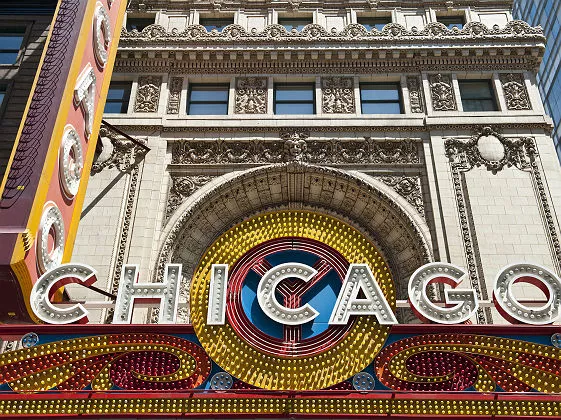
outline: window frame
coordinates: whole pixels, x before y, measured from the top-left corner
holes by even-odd
[[[110,82],[110,84],[107,96],[104,107],[104,114],[113,115],[117,115],[128,114],[129,112],[132,94],[132,88],[133,82],[126,80],[116,80]],[[111,89],[111,85],[115,85],[117,84],[124,85],[128,85],[128,97],[126,101],[126,108],[125,112],[114,113],[106,112],[105,109],[108,103],[121,103],[121,112],[123,109],[124,101],[120,101],[114,100],[109,98],[109,93]]]
[[[138,32],[142,32],[146,27],[156,24],[156,15],[150,16],[131,16],[127,15],[125,24],[125,28],[127,32],[131,32],[135,29],[129,29],[129,25],[130,19],[136,19],[149,20],[152,22],[141,29],[139,30],[137,29]]]
[[[455,15],[446,15],[438,16],[437,14],[436,18],[437,22],[444,24],[449,30],[452,30],[454,26],[450,28],[450,23],[445,23],[441,21],[444,20],[450,19],[448,20],[456,19],[461,20],[462,23],[460,28],[457,29],[462,30],[465,26],[467,22],[464,14],[457,14]]]
[[[215,29],[219,32],[223,32],[222,31],[226,26],[234,24],[234,16],[226,17],[217,17],[219,18],[213,17],[199,16],[199,25],[204,26],[208,33]],[[228,24],[221,27],[221,29],[215,28],[209,30],[205,24],[203,22],[205,21],[213,21],[217,22],[221,21],[224,22],[228,21],[229,23]],[[211,26],[217,26],[215,25],[208,25]]]
[[[385,22],[382,28],[378,28],[376,23],[373,25],[368,25],[372,28],[366,30],[370,31],[374,28],[381,32],[386,25],[393,23],[392,16],[357,16],[357,24],[360,24],[366,27],[364,23],[361,22],[361,20],[383,21]]]
[[[279,16],[276,23],[284,27],[289,32],[291,32],[295,25],[292,25],[292,29],[288,29],[284,23],[281,22],[286,21],[301,21],[301,22],[305,21],[308,23],[305,23],[302,27],[302,29],[296,29],[299,33],[304,27],[306,26],[314,23],[313,18],[313,16],[307,16],[309,17],[303,16],[296,17],[286,16]],[[301,26],[302,25],[299,25],[296,26]]]
[[[309,82],[273,82],[273,115],[317,115],[316,98],[316,83],[313,81]],[[312,93],[312,100],[277,100],[277,94],[279,86],[310,86]],[[277,104],[311,104],[313,112],[306,114],[281,114],[277,113]]]
[[[8,105],[9,98],[14,82],[14,80],[6,80],[0,82],[0,86],[5,86],[4,94],[4,98],[0,104],[0,119],[2,118],[7,108],[7,103]]]
[[[375,82],[363,81],[359,83],[359,94],[361,115],[403,115],[405,111],[401,82],[399,81]],[[363,88],[368,85],[372,86],[393,85],[397,88],[398,98],[397,100],[373,100],[371,99],[367,100],[363,100],[362,94]],[[396,104],[396,102],[399,106],[400,113],[386,113],[382,114],[372,113],[365,113],[363,107],[364,104]]]
[[[463,112],[495,112],[500,111],[497,92],[495,90],[494,84],[492,79],[458,79],[458,90],[460,95],[460,99],[462,106]],[[490,97],[480,97],[464,99],[464,95],[462,93],[462,84],[467,83],[481,83],[486,82],[489,88]],[[483,100],[492,100],[494,105],[494,110],[465,110],[465,101],[481,101]]]
[[[0,38],[2,34],[2,29],[8,30],[12,28],[13,29],[23,29],[23,31],[20,35],[22,36],[22,40],[17,53],[15,61],[12,63],[0,63],[0,67],[13,67],[19,65],[24,54],[27,48],[27,43],[29,36],[30,28],[30,24],[26,22],[12,22],[8,23],[0,23]],[[7,52],[15,52],[15,49],[4,49],[0,48],[0,53]],[[14,31],[12,34],[16,34]]]
[[[229,115],[230,107],[229,108],[230,92],[230,83],[189,83],[188,88],[186,106],[186,115],[191,116],[197,116],[214,115],[212,116],[221,115]],[[194,87],[199,87],[197,86],[216,87],[222,87],[226,90],[227,96],[225,101],[191,101],[191,95]],[[197,104],[226,104],[226,113],[222,114],[190,114],[190,111],[192,103]]]

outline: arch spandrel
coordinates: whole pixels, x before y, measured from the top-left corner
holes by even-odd
[[[406,299],[406,282],[410,274],[418,267],[433,260],[428,227],[425,221],[408,202],[389,187],[372,177],[356,171],[345,171],[297,162],[293,162],[228,173],[214,179],[189,197],[171,216],[161,236],[161,244],[155,272],[156,280],[162,275],[164,265],[168,262],[182,263],[184,279],[189,282],[200,259],[213,241],[229,228],[254,215],[268,211],[286,209],[300,209],[327,214],[346,222],[360,231],[374,243],[388,262],[396,283],[398,299]],[[188,289],[187,284],[181,291],[187,299]]]

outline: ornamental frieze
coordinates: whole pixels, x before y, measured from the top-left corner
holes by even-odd
[[[529,110],[532,108],[527,89],[524,80],[523,74],[519,73],[509,73],[505,74],[500,74],[499,78],[503,89],[504,95],[508,110]]]
[[[418,76],[408,76],[406,80],[407,84],[407,88],[409,93],[409,100],[412,113],[425,113],[424,105],[422,83]]]
[[[413,139],[406,139],[397,141],[377,140],[368,137],[358,140],[309,140],[307,134],[288,131],[282,133],[282,140],[267,141],[258,139],[239,141],[225,141],[220,139],[213,141],[177,141],[172,144],[172,164],[221,164],[242,163],[265,164],[297,161],[320,164],[420,164],[419,142]]]
[[[349,77],[325,77],[321,79],[322,93],[322,111],[325,113],[334,113],[355,114],[355,107],[354,86],[353,79]]]
[[[438,73],[440,74],[432,75],[429,78],[430,89],[432,102],[433,111],[446,111],[457,110],[457,106],[451,76]]]
[[[169,93],[167,107],[167,114],[179,114],[180,108],[181,97],[181,93],[183,85],[183,77],[171,77],[169,84]]]
[[[533,39],[546,42],[542,27],[533,27],[522,21],[510,21],[501,29],[497,24],[491,28],[479,22],[469,22],[461,30],[455,29],[449,29],[441,23],[437,22],[428,23],[422,30],[414,28],[408,29],[398,23],[388,23],[381,32],[375,28],[369,31],[362,24],[349,24],[339,32],[335,29],[329,30],[318,24],[309,24],[300,31],[288,31],[284,26],[277,24],[268,25],[262,31],[248,30],[241,26],[236,24],[229,25],[221,31],[207,31],[203,25],[190,25],[180,32],[175,28],[168,32],[162,25],[149,25],[141,31],[134,30],[130,32],[123,29],[121,36],[121,45],[126,45],[134,41],[155,41],[167,43],[180,42],[219,43],[227,42],[268,43],[277,41],[286,42],[318,41],[337,42],[352,42],[375,41],[385,42],[389,40],[410,41],[428,41],[433,43],[436,38],[441,42],[447,39],[456,41],[463,40],[476,39],[480,42],[495,40],[522,40]]]

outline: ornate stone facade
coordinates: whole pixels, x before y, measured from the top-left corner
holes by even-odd
[[[407,76],[407,87],[409,94],[409,100],[411,108],[411,113],[424,113],[424,101],[423,97],[421,81],[419,77],[415,76]]]
[[[344,77],[330,77],[328,78],[322,78],[322,107],[323,113],[355,113],[354,83],[352,78]]]
[[[167,107],[167,114],[179,114],[180,110],[181,100],[181,95],[183,84],[183,78],[179,77],[172,77],[169,82],[169,93]]]
[[[452,79],[450,75],[439,74],[431,75],[429,79],[433,111],[448,111],[457,110],[457,108],[454,90],[452,83]]]
[[[500,73],[500,79],[508,110],[529,110],[532,108],[523,75],[519,73],[510,73],[504,74]]]
[[[237,78],[236,81],[235,112],[239,114],[265,114],[267,111],[267,79],[260,77],[246,77],[244,78]]]
[[[154,76],[141,76],[138,81],[138,85],[134,109],[135,112],[151,112],[153,113],[158,111],[158,106],[159,102],[162,78]]]

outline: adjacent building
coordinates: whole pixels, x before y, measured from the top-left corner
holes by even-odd
[[[554,123],[554,127],[552,135],[557,152],[561,158],[561,78],[559,70],[561,59],[560,51],[561,41],[561,35],[559,34],[561,27],[561,4],[553,0],[515,0],[513,7],[513,14],[516,18],[521,19],[534,26],[540,25],[544,30],[547,40],[546,49],[537,78],[541,96],[544,102],[547,114],[551,116]]]

